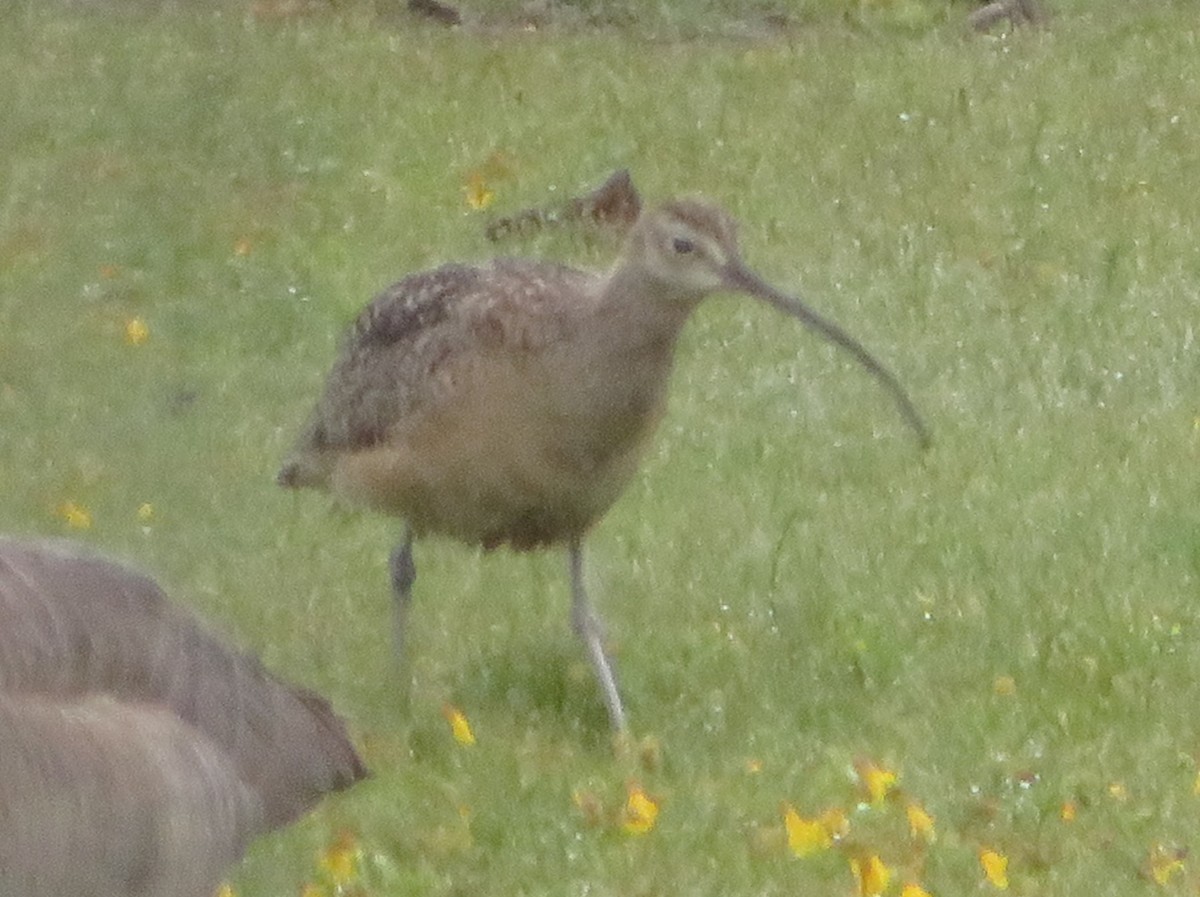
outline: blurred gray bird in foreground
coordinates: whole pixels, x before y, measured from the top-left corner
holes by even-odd
[[[271,676],[254,657],[225,646],[167,598],[151,578],[67,543],[0,538],[0,895],[19,897],[210,897],[253,838],[295,820],[328,794],[363,778],[367,773],[343,726],[324,698]]]
[[[625,715],[597,616],[585,595],[582,572],[582,540],[628,485],[663,414],[678,335],[701,300],[720,291],[751,295],[800,321],[849,353],[887,391],[923,446],[930,442],[927,427],[898,380],[853,337],[803,304],[761,280],[740,258],[733,219],[706,200],[678,199],[640,214],[628,235],[623,255],[606,275],[539,261],[503,258],[482,266],[454,264],[411,275],[385,290],[361,313],[344,342],[315,410],[276,480],[283,486],[327,489],[346,502],[400,516],[409,526],[391,558],[396,648],[402,650],[406,616],[415,575],[412,540],[428,532],[489,548],[507,544],[518,550],[561,544],[568,550],[573,626],[584,643],[614,728],[625,729]]]

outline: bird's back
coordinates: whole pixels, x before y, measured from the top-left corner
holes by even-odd
[[[372,448],[393,437],[410,423],[456,397],[475,366],[484,365],[489,354],[516,356],[533,353],[568,337],[577,325],[574,306],[586,303],[594,290],[595,276],[564,266],[516,259],[499,259],[486,266],[450,264],[408,276],[379,293],[363,310],[348,331],[313,414],[278,478],[283,485],[323,486],[329,473],[326,460],[340,453]]]

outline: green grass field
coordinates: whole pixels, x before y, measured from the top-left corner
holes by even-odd
[[[278,672],[323,691],[349,721],[375,775],[291,829],[259,842],[231,882],[243,897],[334,893],[328,845],[352,838],[358,866],[340,893],[360,895],[846,895],[860,893],[848,860],[877,855],[893,873],[886,894],[989,894],[980,851],[1007,857],[1007,891],[1020,895],[1197,894],[1200,739],[1200,333],[1200,53],[1192,4],[1061,1],[1048,28],[997,38],[964,38],[961,6],[796,2],[790,25],[761,40],[722,2],[614,6],[619,26],[441,29],[346,2],[298,16],[266,3],[110,9],[12,0],[0,33],[0,445],[0,531],[74,536],[135,563]],[[482,232],[490,216],[574,196],[624,166],[649,199],[702,191],[736,212],[749,264],[844,325],[898,372],[931,422],[936,445],[922,456],[884,396],[848,359],[768,309],[726,297],[704,306],[683,336],[668,416],[637,481],[589,539],[588,584],[610,631],[638,746],[614,752],[591,676],[569,627],[563,556],[484,554],[446,542],[419,543],[410,705],[391,665],[386,558],[401,525],[275,488],[272,475],[318,392],[343,328],[377,289],[419,267],[496,253]],[[557,230],[509,241],[498,250],[606,267],[620,246],[601,231]],[[788,849],[783,806],[809,818],[832,806],[848,813],[849,833],[832,847],[801,858]],[[875,806],[864,800],[853,767],[866,759],[898,774],[899,791]],[[620,820],[629,789],[642,788],[662,809],[649,832],[628,833]],[[445,704],[465,712],[478,741],[461,746],[442,715]],[[935,817],[935,841],[909,831],[908,801]],[[465,201],[480,179],[493,198],[482,212]]]

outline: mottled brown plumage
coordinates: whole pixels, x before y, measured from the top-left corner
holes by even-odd
[[[842,330],[763,282],[740,261],[733,220],[720,208],[700,200],[677,200],[642,215],[630,233],[622,258],[609,274],[592,274],[538,261],[500,260],[476,267],[455,264],[408,277],[384,291],[364,311],[348,335],[312,417],[278,478],[281,485],[325,488],[350,503],[404,517],[410,530],[391,561],[397,602],[397,639],[402,638],[404,612],[415,571],[411,556],[411,538],[434,532],[486,547],[507,544],[519,549],[551,544],[569,546],[576,623],[601,680],[613,725],[624,726],[624,714],[580,577],[580,544],[588,529],[607,511],[633,476],[645,444],[662,416],[677,337],[698,302],[716,290],[750,293],[796,317],[852,353],[888,389],[924,444],[928,437],[922,421],[894,377]]]
[[[630,376],[628,370],[605,370],[606,364],[576,381],[560,381],[554,370],[570,364],[581,334],[605,327],[598,278],[560,266],[501,260],[481,269],[452,265],[404,279],[372,302],[354,325],[295,459],[280,478],[288,484],[326,486],[353,503],[406,517],[417,536],[433,532],[492,547],[504,543],[527,549],[580,533],[614,501],[633,468],[642,430],[647,430],[661,404],[663,378],[642,390],[643,376],[626,395],[612,396],[612,380]],[[654,361],[668,366],[670,358],[657,353]]]

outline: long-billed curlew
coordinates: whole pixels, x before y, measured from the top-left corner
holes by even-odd
[[[168,600],[152,579],[66,543],[0,538],[0,894],[27,897],[211,897],[226,871],[254,837],[284,825],[311,809],[323,795],[350,785],[367,774],[339,719],[319,695],[276,679],[254,658],[226,646]]]
[[[573,622],[593,666],[614,728],[625,729],[625,716],[597,617],[585,596],[581,544],[589,528],[609,509],[632,477],[648,438],[662,417],[677,338],[688,317],[705,297],[720,290],[750,294],[797,318],[849,352],[887,389],[924,446],[930,437],[923,421],[895,377],[842,329],[763,281],[740,258],[733,219],[717,206],[697,199],[678,199],[641,215],[629,234],[622,258],[604,276],[540,261],[501,259],[480,267],[452,264],[409,276],[385,290],[366,307],[350,330],[311,419],[276,479],[283,486],[325,488],[346,502],[397,515],[408,522],[403,538],[390,557],[396,650],[401,654],[414,574],[413,538],[438,533],[487,548],[508,544],[518,550],[563,543],[568,550]]]

